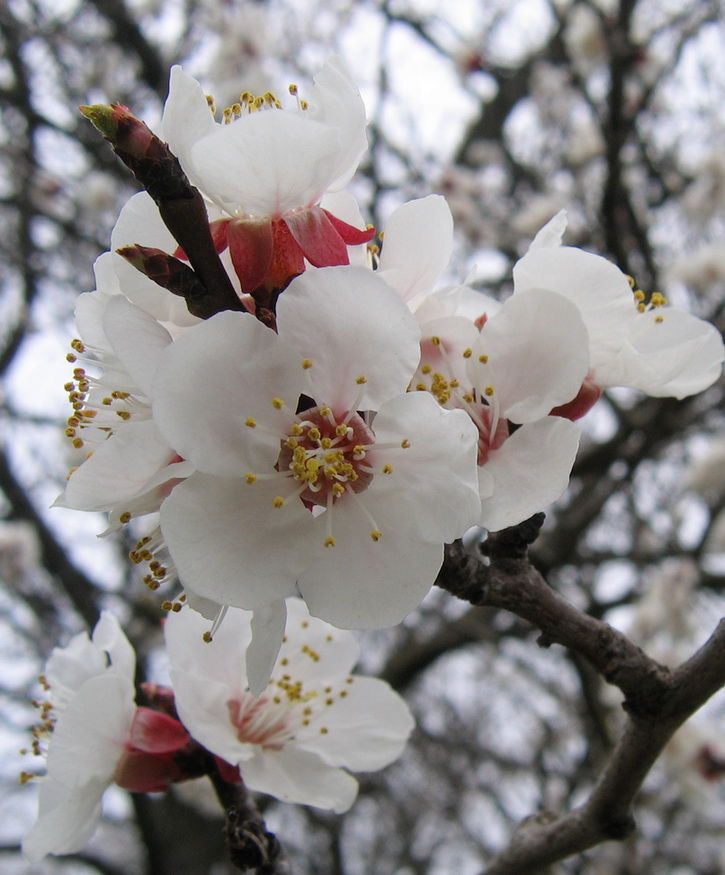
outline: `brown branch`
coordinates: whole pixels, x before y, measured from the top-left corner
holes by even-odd
[[[604,623],[582,612],[549,587],[541,575],[529,564],[526,554],[543,521],[542,513],[520,525],[491,535],[484,545],[491,565],[464,553],[459,544],[449,548],[437,584],[476,605],[504,608],[541,629],[540,645],[563,644],[585,658],[600,674],[623,691],[629,717],[611,757],[585,805],[565,814],[544,811],[520,824],[508,847],[491,861],[484,875],[523,875],[541,872],[547,865],[582,852],[605,840],[624,838],[636,828],[631,811],[633,800],[650,770],[674,732],[725,683],[725,619],[721,621],[706,644],[673,672],[655,662],[621,633]]]
[[[267,830],[266,825],[243,782],[231,783],[225,781],[212,761],[207,772],[218,798],[225,812],[225,824],[224,829],[230,860],[239,871],[253,870],[260,875],[289,875],[290,870],[282,848],[275,835]]]

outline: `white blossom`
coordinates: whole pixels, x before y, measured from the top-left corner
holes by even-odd
[[[189,609],[170,615],[164,627],[176,704],[181,720],[195,739],[227,762],[238,767],[246,787],[285,800],[343,812],[350,807],[357,793],[357,781],[345,770],[370,771],[381,769],[400,756],[414,723],[405,702],[382,680],[351,675],[359,648],[352,634],[337,629],[309,615],[301,599],[288,599],[285,638],[268,684],[259,697],[250,692],[244,667],[244,654],[252,636],[250,613],[231,608],[212,642],[203,642],[204,620]]]

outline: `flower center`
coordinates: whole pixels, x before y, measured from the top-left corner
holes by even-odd
[[[329,406],[323,405],[303,412],[281,444],[281,449],[276,468],[283,473],[287,472],[304,487],[300,494],[302,500],[314,505],[328,506],[347,492],[359,493],[365,490],[373,479],[373,472],[366,459],[367,453],[374,442],[374,435],[358,413],[349,411],[338,419]]]
[[[266,696],[256,698],[248,692],[244,692],[239,698],[227,702],[230,720],[235,729],[240,742],[259,745],[267,749],[280,750],[293,734],[290,724],[288,709],[277,706]]]

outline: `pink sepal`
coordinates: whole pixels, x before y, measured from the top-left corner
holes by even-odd
[[[225,782],[234,784],[242,781],[241,775],[238,766],[233,766],[229,763],[221,758],[215,755],[214,758],[216,765],[220,775]]]
[[[558,406],[551,410],[550,415],[558,416],[564,418],[574,421],[584,416],[594,405],[600,398],[602,393],[602,389],[594,383],[590,376],[587,376],[575,398],[563,405]]]
[[[227,229],[227,240],[233,265],[243,292],[251,292],[262,286],[271,266],[273,253],[273,240],[271,219],[251,220],[238,219],[229,222]]]
[[[310,263],[316,267],[321,267],[349,264],[349,259],[345,242],[326,212],[318,207],[314,206],[307,209],[286,214],[283,219],[294,239]]]
[[[114,776],[114,780],[117,785],[132,792],[161,792],[167,789],[170,784],[183,778],[181,770],[175,761],[175,753],[153,754],[138,750],[125,750],[117,765]]]
[[[141,751],[151,754],[159,754],[175,752],[184,747],[190,741],[190,736],[180,722],[165,714],[145,707],[137,707],[128,734],[126,743],[127,749]]]
[[[327,210],[322,210],[333,225],[339,235],[347,245],[357,245],[369,242],[375,234],[375,228],[371,228],[359,229],[347,223],[335,216]]]

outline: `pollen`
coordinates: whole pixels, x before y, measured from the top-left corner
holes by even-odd
[[[272,406],[276,409],[282,409],[284,406],[284,401],[280,398],[275,396],[272,400]]]
[[[257,481],[257,477],[254,473],[248,472],[245,476],[245,482],[249,484],[253,484]]]
[[[373,541],[378,542],[381,538],[383,533],[379,530],[374,530],[370,532],[370,536]]]
[[[327,549],[327,547],[332,547],[336,546],[336,542],[334,537],[330,536],[327,536],[324,541],[324,545]]]
[[[245,421],[245,425],[250,428],[254,428],[258,425],[257,424],[256,420],[252,417],[247,417]]]
[[[484,364],[488,362],[489,358],[487,354],[480,354],[478,358],[479,362]]]
[[[307,369],[311,368],[313,365],[312,361],[308,358],[304,358],[301,363],[302,368],[306,370]]]
[[[441,342],[440,337],[433,335],[430,339],[432,344],[436,346],[440,346]]]
[[[660,315],[657,315],[654,321],[659,324],[660,322],[661,324],[664,320],[664,317]]]
[[[392,465],[389,464],[385,464],[382,469],[383,474],[388,474],[392,473],[393,469]]]
[[[472,350],[471,348],[467,348],[462,353],[463,357],[467,359],[471,357],[472,355]]]
[[[356,383],[360,385],[367,383],[367,378],[363,375],[356,377]]]
[[[276,508],[280,508],[284,506],[285,502],[283,497],[279,496],[275,496],[273,500],[273,506]]]
[[[430,365],[428,364],[424,364],[421,368],[421,372],[424,374],[428,374],[430,373],[432,369]]]
[[[119,517],[119,521],[123,524],[127,524],[130,521],[131,517],[131,513],[128,511],[124,511],[126,512],[121,513]]]
[[[484,390],[484,394],[489,397],[493,395],[494,393],[494,387],[492,386],[486,386]]]
[[[401,441],[400,446],[405,449],[409,448],[411,445],[410,441],[406,438]]]

